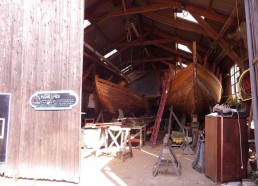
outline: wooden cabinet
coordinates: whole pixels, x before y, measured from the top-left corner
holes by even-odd
[[[205,118],[205,175],[210,178],[217,182],[235,181],[240,180],[247,177],[248,146],[248,145],[246,118],[239,118],[239,124],[238,122],[238,117],[227,117],[206,115]],[[240,124],[240,128],[241,134],[239,131],[239,126]],[[242,147],[239,146],[241,142]],[[243,170],[241,167],[243,163]]]

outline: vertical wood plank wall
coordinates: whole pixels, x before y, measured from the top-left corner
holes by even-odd
[[[29,104],[30,96],[37,91],[64,90],[72,90],[81,98],[81,86],[83,46],[83,18],[84,4],[83,0],[28,0],[24,1],[10,0],[0,0],[0,92],[5,93],[11,93],[11,102],[8,144],[7,151],[7,164],[0,164],[0,173],[9,176],[38,179],[63,180],[75,182],[79,182],[80,158],[80,124],[81,102],[70,110],[62,111],[35,111]]]
[[[257,59],[258,57],[258,23],[258,2],[256,1],[250,1],[250,6],[249,4],[250,10],[251,19],[250,17],[251,25],[251,30],[253,38],[252,37],[253,45],[253,49],[254,59]],[[258,82],[258,61],[255,65],[256,77],[256,82]],[[258,85],[257,87],[256,86],[258,92]]]
[[[251,80],[253,76],[254,78],[253,82],[252,80],[251,82],[252,84],[252,88],[255,87],[257,91],[253,90],[252,89],[253,96],[252,94],[253,100],[252,98],[253,112],[254,123],[255,127],[254,132],[255,138],[256,154],[258,154],[258,141],[257,137],[258,137],[257,120],[258,120],[257,115],[257,103],[258,81],[258,23],[258,2],[254,0],[245,0],[245,5],[247,5],[246,9],[248,18],[246,17],[248,25],[250,20],[250,30],[248,30],[248,36],[252,43],[249,43],[252,45],[249,49],[249,54],[251,54],[250,58],[253,62],[249,61],[249,63],[253,63],[251,67],[250,65]],[[257,165],[258,167],[258,163],[257,161]],[[250,50],[251,47],[251,52]]]

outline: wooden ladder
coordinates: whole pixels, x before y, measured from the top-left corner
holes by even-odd
[[[161,121],[165,105],[171,80],[171,75],[169,71],[166,71],[164,75],[164,77],[162,83],[162,93],[160,102],[159,107],[155,121],[154,127],[153,128],[151,137],[150,142],[150,144],[152,147],[155,146],[157,138],[159,131]]]

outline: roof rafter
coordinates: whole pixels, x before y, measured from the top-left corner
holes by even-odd
[[[187,54],[184,52],[178,51],[166,46],[159,44],[154,44],[154,46],[156,46],[160,48],[170,52],[179,56],[185,58],[192,60],[192,55]]]
[[[187,40],[181,39],[181,38],[177,36],[173,36],[160,31],[156,29],[152,29],[147,27],[144,27],[144,29],[150,32],[155,35],[156,35],[165,39],[170,39],[175,42],[180,43],[187,46],[191,51],[192,48],[192,43],[188,42]],[[199,45],[198,46],[198,50],[204,52],[207,50],[207,49]]]
[[[135,14],[142,13],[150,12],[159,10],[168,9],[172,7],[169,5],[155,4],[157,5],[151,5],[138,7],[132,8],[128,8],[126,12],[125,12],[122,10],[117,10],[113,12],[110,16],[119,16]]]
[[[222,50],[227,52],[228,57],[234,62],[241,68],[243,67],[242,62],[242,61],[238,55],[232,50],[222,38],[219,38],[217,42],[222,49]],[[191,15],[198,21],[198,22],[202,28],[206,30],[206,31],[213,40],[215,40],[217,39],[219,35],[204,19],[199,16],[197,16],[194,14]]]
[[[224,36],[225,33],[231,24],[234,20],[236,16],[237,10],[238,9],[234,8],[231,13],[224,25],[217,37],[212,44],[206,54],[207,55],[209,55],[212,49],[212,48],[217,42],[220,38]]]
[[[209,10],[202,9],[194,7],[189,5],[185,5],[179,2],[180,1],[176,1],[158,0],[153,0],[155,1],[163,4],[172,6],[173,7],[182,8],[187,11],[190,12],[197,14],[195,15],[203,16],[214,21],[224,24],[226,22],[227,18],[227,17],[217,14],[214,10],[210,8]]]
[[[135,40],[126,45],[125,45],[121,48],[118,49],[117,47],[117,50],[118,52],[109,57],[109,60],[111,60],[118,56],[121,52],[129,48],[131,46],[129,44],[140,41],[142,39],[140,38],[139,38]],[[143,36],[143,38],[149,34],[150,33],[145,33]]]
[[[204,35],[207,35],[207,32],[201,28],[198,24],[190,23],[185,22],[187,21],[180,20],[176,20],[170,19],[167,17],[154,13],[145,13],[144,15],[149,18],[164,24],[174,27],[179,28],[183,30],[186,30],[197,33]]]

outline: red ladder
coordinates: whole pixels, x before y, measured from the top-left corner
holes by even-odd
[[[162,82],[162,93],[160,102],[159,107],[155,121],[155,123],[152,131],[152,135],[150,140],[150,144],[151,146],[155,146],[157,138],[159,131],[161,121],[165,105],[171,80],[171,75],[169,71],[165,72],[163,81]]]

